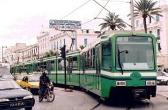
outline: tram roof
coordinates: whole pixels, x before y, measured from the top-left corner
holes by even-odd
[[[81,52],[81,53],[85,52],[90,49],[94,47],[101,42],[101,38],[97,38],[97,40],[92,43],[87,45]]]
[[[57,58],[55,57],[57,56],[50,56],[52,57],[48,57],[40,59],[39,62],[44,61],[50,61]]]
[[[37,63],[39,61],[35,60],[33,60],[26,62],[19,65],[27,64],[25,65],[30,64]]]
[[[76,56],[80,54],[80,51],[71,51],[67,53],[67,56]]]
[[[109,40],[110,38],[115,37],[115,35],[119,36],[123,36],[126,35],[124,36],[134,35],[147,36],[148,35],[152,37],[154,36],[152,34],[148,34],[140,32],[136,32],[126,31],[110,31],[108,32],[107,32],[103,35],[97,38],[97,40],[92,43],[87,45],[81,52],[82,53],[88,51],[90,49],[91,49],[101,42],[105,42]]]
[[[41,60],[44,61],[50,61],[56,59],[60,59],[61,57],[60,56],[56,57],[57,56],[52,56],[50,57],[42,58]],[[67,53],[67,57],[71,56],[75,56],[79,55],[80,51],[70,51],[72,52]],[[39,58],[38,62],[40,62],[40,60]]]

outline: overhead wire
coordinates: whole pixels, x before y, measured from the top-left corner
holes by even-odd
[[[63,17],[61,18],[63,19],[69,16],[79,9],[87,4],[88,2],[93,1],[97,4],[102,7],[102,8],[98,14],[97,15],[97,16],[92,19],[81,24],[84,25],[88,23],[91,22],[96,19],[96,17],[98,17],[101,13],[104,9],[105,10],[109,12],[110,14],[111,12],[107,9],[105,8],[109,2],[111,0],[108,0],[104,6],[100,4],[100,3],[95,0],[89,0],[85,2],[78,7],[73,10],[69,13]],[[122,1],[113,1],[116,2],[124,2]],[[128,23],[127,25],[129,25]]]
[[[90,22],[91,22],[97,18],[101,13],[104,9],[105,8],[102,8],[99,12],[94,18],[83,23],[82,25],[84,25]],[[103,7],[106,7],[107,5],[110,1],[111,0],[108,0],[104,6]]]
[[[89,2],[92,0],[89,0],[85,2],[73,10],[69,13],[63,17],[61,18],[63,19],[69,16],[79,9],[84,6]]]
[[[108,10],[108,9],[103,6],[98,2],[95,0],[93,0],[93,1],[104,9],[110,13],[112,13],[112,12]],[[131,27],[133,26],[124,21],[124,23],[130,27]]]
[[[93,21],[94,20],[96,19],[94,18],[92,19],[87,21],[81,24],[82,25],[84,25],[88,23]]]
[[[98,17],[104,9],[102,8],[100,12],[98,13],[96,17]],[[108,0],[104,6],[102,7],[106,7],[107,5],[110,1],[111,0]]]
[[[93,1],[104,9],[110,13],[111,13],[111,12],[98,2],[95,0],[93,0]]]

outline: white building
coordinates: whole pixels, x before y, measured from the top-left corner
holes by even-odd
[[[153,16],[154,18],[149,19],[149,16],[147,19],[147,25],[148,33],[151,33],[155,35],[158,39],[158,51],[157,58],[158,58],[157,62],[158,66],[162,66],[166,68],[168,68],[168,36],[167,38],[168,34],[168,5],[160,5],[161,11],[162,11],[161,13],[162,17],[161,17],[157,15]],[[141,16],[135,18],[135,30],[144,32],[144,29],[143,20]]]
[[[53,29],[46,29],[44,32],[44,30],[37,36],[37,40],[39,48],[39,57],[43,57],[46,51],[47,52],[51,50],[51,42],[50,41],[51,37],[55,35],[56,33],[57,35],[57,31],[56,31]]]
[[[47,29],[46,31],[42,31],[37,37],[39,48],[39,57],[43,57],[47,51],[48,53],[51,49],[51,51],[55,52],[61,48],[64,44],[65,41],[66,49],[71,51],[73,50],[80,49],[80,46],[84,46],[85,47],[86,45],[95,41],[98,35],[98,33],[96,33],[92,30],[86,29],[80,29],[72,31],[61,31],[53,29]],[[76,42],[77,40],[77,44]]]
[[[57,34],[51,37],[50,41],[51,43],[51,49],[52,51],[56,51],[57,49],[59,50],[64,44],[65,41],[66,49],[70,51],[77,50],[78,48],[78,50],[82,49],[79,47],[83,46],[84,47],[89,44],[93,42],[97,39],[98,34],[96,33],[92,30],[87,29],[83,29],[79,30],[80,29],[73,31],[67,31],[61,32],[61,31]]]
[[[22,56],[21,54],[20,59],[22,59],[22,62],[25,62],[38,59],[39,57],[39,48],[38,44],[35,44],[28,46],[25,48],[21,50]]]
[[[13,64],[17,63],[22,62],[22,59],[19,58],[22,56],[21,50],[26,47],[26,44],[24,43],[16,43],[16,45],[14,46],[9,47],[5,50],[4,55],[5,62],[6,60],[9,64]]]

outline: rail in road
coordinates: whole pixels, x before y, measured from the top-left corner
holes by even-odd
[[[157,97],[153,98],[150,99],[152,100],[134,101],[130,103],[124,102],[114,102],[116,101],[109,102],[100,102],[96,99],[90,95],[84,92],[80,91],[73,90],[73,92],[66,92],[65,93],[64,88],[55,88],[55,90],[54,92],[56,97],[55,98],[54,102],[50,103],[44,101],[40,103],[38,101],[38,97],[39,96],[35,95],[36,102],[34,108],[33,106],[33,110],[168,110],[168,101],[165,96],[159,95],[162,90],[163,92],[163,88],[166,88],[165,91],[167,91],[168,89],[165,87],[168,87],[168,86],[164,87],[165,86],[159,86],[158,89],[158,93]]]

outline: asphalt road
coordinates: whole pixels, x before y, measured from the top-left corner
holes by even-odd
[[[166,94],[168,94],[168,86],[159,86],[157,92],[157,97],[153,98],[150,99],[152,100],[136,101],[135,101],[127,103],[128,102],[127,100],[122,102],[114,102],[116,101],[106,103],[98,102],[95,97],[93,97],[90,95],[84,92],[78,91],[73,90],[73,92],[65,92],[63,88],[55,88],[55,94],[56,96],[54,102],[51,103],[44,101],[40,103],[38,101],[38,96],[35,96],[36,102],[34,108],[33,106],[33,110],[168,110],[168,101],[166,98]]]

